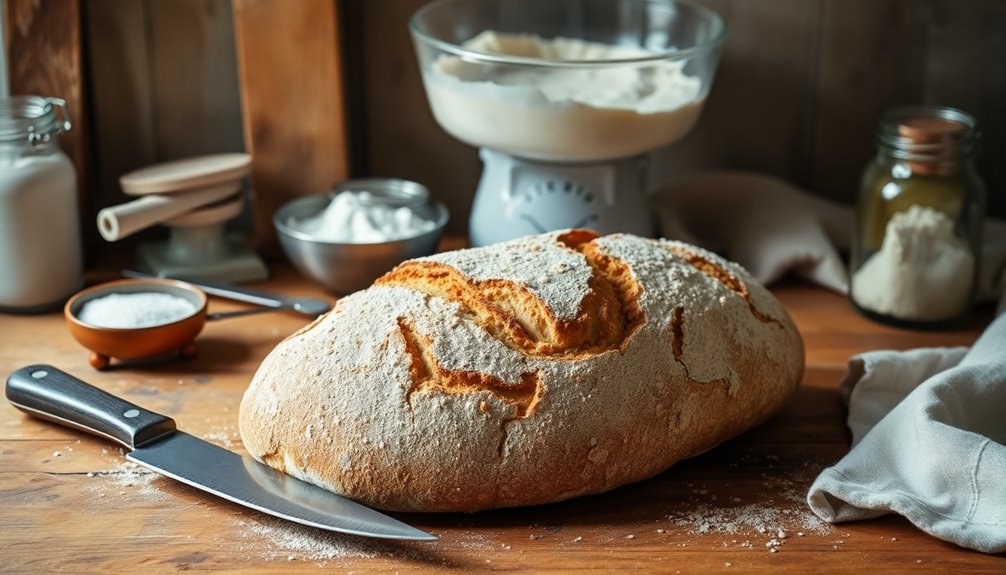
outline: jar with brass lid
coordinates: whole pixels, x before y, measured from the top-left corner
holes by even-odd
[[[880,116],[875,135],[877,154],[863,174],[857,208],[850,266],[850,295],[853,305],[869,319],[908,328],[934,328],[949,327],[967,318],[972,310],[981,256],[981,236],[986,207],[985,188],[972,163],[978,151],[980,134],[974,117],[960,110],[944,107],[905,107],[888,111]]]

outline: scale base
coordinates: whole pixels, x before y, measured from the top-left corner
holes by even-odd
[[[264,280],[268,278],[268,271],[263,261],[244,242],[241,237],[230,237],[224,239],[218,256],[203,259],[183,258],[178,257],[176,248],[171,241],[143,244],[138,247],[136,256],[137,266],[143,271],[159,277],[187,277],[193,279],[234,283]]]
[[[649,208],[646,189],[647,159],[643,156],[604,161],[581,163],[546,162],[521,158],[483,147],[480,152],[484,167],[474,201],[469,223],[470,244],[475,248],[528,235],[570,228],[590,228],[602,234],[624,232],[652,238],[655,231],[655,221]]]

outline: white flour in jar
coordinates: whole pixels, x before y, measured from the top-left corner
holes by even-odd
[[[135,293],[114,293],[85,302],[77,316],[80,321],[91,326],[110,328],[135,328],[150,327],[171,323],[193,315],[197,310],[196,306],[188,300],[170,294],[158,292],[139,292]]]
[[[433,114],[444,129],[468,144],[500,150],[521,157],[557,161],[589,161],[613,159],[641,154],[671,143],[685,135],[697,121],[704,99],[702,79],[684,73],[685,60],[579,67],[562,63],[632,60],[660,54],[643,48],[563,38],[547,39],[532,35],[504,34],[486,30],[461,45],[472,52],[528,58],[557,64],[550,66],[493,66],[448,55],[440,56],[423,76]]]
[[[392,206],[382,203],[370,193],[365,191],[344,191],[337,194],[321,214],[298,221],[291,218],[288,225],[310,235],[313,240],[340,243],[378,243],[413,237],[433,230],[436,226],[435,222],[422,217],[411,208],[406,206]]]
[[[70,160],[62,153],[20,155],[3,149],[0,153],[0,309],[28,309],[60,303],[83,285],[82,262],[76,193],[76,175]]]
[[[952,220],[942,212],[928,207],[914,205],[906,211],[895,214],[887,224],[881,249],[867,260],[854,274],[852,284],[852,297],[861,308],[900,319],[932,321],[955,318],[964,310],[972,290],[975,259],[965,243],[954,235]]]

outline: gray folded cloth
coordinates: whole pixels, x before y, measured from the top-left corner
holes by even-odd
[[[965,547],[989,553],[1006,552],[1006,314],[1002,314],[986,330],[972,348],[928,348],[905,352],[879,351],[853,356],[842,389],[849,408],[849,426],[854,437],[851,451],[835,465],[824,470],[810,487],[807,501],[813,511],[825,521],[837,522],[872,518],[895,511],[927,533]]]
[[[853,229],[853,212],[850,207],[808,194],[780,179],[762,174],[734,171],[711,171],[683,177],[671,182],[653,195],[652,202],[663,237],[689,242],[723,254],[742,265],[762,283],[771,284],[789,272],[844,295],[848,290],[848,272],[839,252],[848,251]],[[986,220],[981,273],[977,290],[979,301],[1000,301],[1000,307],[1006,307],[1006,221]]]

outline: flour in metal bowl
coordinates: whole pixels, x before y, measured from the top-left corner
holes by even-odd
[[[379,195],[375,195],[368,191],[355,191],[347,190],[336,194],[323,212],[317,215],[298,221],[292,218],[288,225],[310,235],[316,241],[344,243],[379,243],[414,237],[433,230],[437,223],[424,217],[408,205],[396,205]]]

